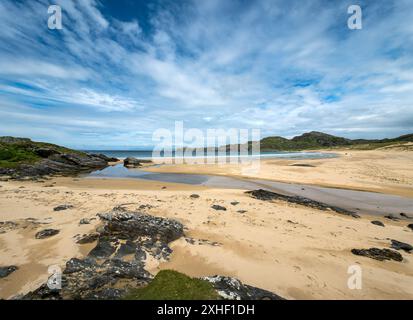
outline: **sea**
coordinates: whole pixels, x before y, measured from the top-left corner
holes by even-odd
[[[315,152],[283,152],[261,152],[258,154],[245,154],[239,155],[235,154],[218,153],[214,155],[207,154],[207,156],[201,155],[202,156],[193,154],[185,157],[195,158],[216,157],[240,157],[263,158],[273,158],[296,159],[310,159],[333,158],[337,156],[337,155],[333,153]],[[153,159],[165,157],[175,157],[176,153],[174,152],[166,154],[161,153],[161,154],[153,157],[153,151],[149,150],[135,150],[137,151],[129,150],[84,150],[85,152],[99,154],[103,154],[109,157],[114,157],[120,159],[124,159],[128,157],[132,157],[140,159]]]

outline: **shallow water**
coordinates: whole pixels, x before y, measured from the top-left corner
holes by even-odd
[[[359,214],[384,215],[392,214],[404,220],[400,215],[402,212],[413,216],[413,199],[392,195],[378,193],[332,188],[321,187],[301,184],[295,184],[272,181],[268,180],[240,178],[221,176],[194,174],[172,173],[158,173],[148,172],[141,169],[130,169],[126,168],[121,164],[108,167],[102,170],[92,172],[85,178],[112,178],[135,179],[149,180],[163,182],[167,182],[207,186],[212,188],[235,189],[249,190],[260,189],[265,189],[287,195],[300,196],[349,210],[353,211]]]

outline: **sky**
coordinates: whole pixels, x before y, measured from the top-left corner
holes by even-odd
[[[376,138],[393,137],[413,132],[413,0],[336,1],[320,0],[199,0],[149,1],[127,0],[26,0],[0,0],[0,134],[30,138],[82,149],[106,149],[145,148],[153,146],[152,136],[155,130],[162,128],[173,130],[176,121],[183,121],[185,128],[261,129],[261,137],[275,135],[290,137],[314,130],[351,138]],[[349,30],[347,8],[353,4],[361,5],[363,15],[362,30]],[[57,3],[62,9],[62,30],[49,30],[48,25],[48,6]]]

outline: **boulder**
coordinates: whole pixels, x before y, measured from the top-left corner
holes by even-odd
[[[133,157],[129,157],[125,159],[124,160],[124,166],[130,168],[137,168],[142,166],[142,164],[146,164],[151,163],[153,162],[150,160],[142,159],[138,159]]]

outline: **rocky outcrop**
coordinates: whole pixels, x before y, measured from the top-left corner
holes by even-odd
[[[130,289],[147,285],[152,278],[151,274],[145,270],[145,261],[148,256],[158,260],[167,260],[172,251],[167,244],[183,236],[183,225],[179,222],[174,220],[151,216],[137,212],[132,212],[117,208],[110,212],[98,214],[103,224],[95,234],[86,235],[76,241],[82,244],[97,241],[96,245],[84,259],[73,258],[68,261],[62,275],[62,290],[52,290],[45,284],[36,290],[25,295],[23,299],[118,299]]]
[[[152,281],[153,277],[145,268],[145,261],[149,255],[152,259],[167,260],[172,251],[169,247],[170,242],[182,237],[184,228],[180,222],[174,220],[147,215],[140,212],[132,212],[118,207],[109,212],[98,214],[102,222],[102,226],[98,227],[97,233],[86,235],[79,239],[78,243],[98,242],[85,259],[73,258],[68,261],[61,275],[61,289],[50,289],[46,283],[35,290],[17,298],[22,299],[45,299],[50,300],[73,299],[86,299],[111,300],[124,298],[132,289],[145,287]],[[272,299],[278,300],[282,298],[268,291],[243,284],[238,279],[218,276],[203,278],[211,283],[220,297],[224,299],[247,300]],[[216,246],[221,245],[207,240],[197,240],[190,238],[185,239],[193,245],[209,245]]]
[[[413,231],[413,224],[409,224],[409,225],[406,226]]]
[[[106,167],[110,161],[114,160],[103,155],[97,154],[90,154],[66,148],[52,144],[31,141],[30,139],[9,137],[0,137],[0,149],[4,154],[3,161],[8,163],[0,168],[0,175],[7,176],[13,179],[34,178],[50,175],[71,175],[81,172],[90,171]]]
[[[202,279],[207,281],[211,283],[217,291],[218,295],[222,298],[226,300],[285,300],[285,299],[271,292],[251,286],[243,284],[242,282],[237,279],[229,277],[220,276],[216,275],[211,277],[203,277]]]
[[[381,261],[388,260],[392,260],[396,261],[401,262],[403,259],[402,255],[396,251],[388,249],[371,248],[369,249],[352,249],[351,252],[356,255],[367,257],[377,260]]]
[[[142,167],[143,164],[149,164],[153,162],[150,160],[143,159],[139,159],[132,157],[127,157],[129,158],[124,159],[124,166],[130,168],[137,168]]]
[[[269,191],[261,189],[257,190],[245,192],[254,198],[261,200],[266,201],[280,200],[313,208],[320,210],[331,210],[336,212],[340,214],[351,216],[355,218],[361,218],[355,212],[345,209],[334,206],[331,206],[327,204],[300,196],[289,196]]]

